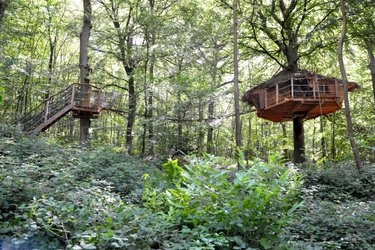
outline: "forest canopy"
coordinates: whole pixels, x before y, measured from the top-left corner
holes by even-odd
[[[184,154],[207,152],[219,155],[233,155],[235,142],[232,131],[234,125],[232,57],[233,42],[232,35],[232,3],[223,1],[143,1],[100,0],[92,1],[91,30],[88,46],[89,83],[107,92],[113,104],[110,111],[101,112],[99,119],[91,120],[90,137],[93,145],[108,144],[125,147],[129,154],[152,155],[156,154],[167,155],[181,150]],[[1,117],[4,122],[11,124],[29,113],[48,97],[79,81],[79,39],[82,25],[83,7],[81,1],[3,1],[1,21],[1,85],[4,89]],[[337,47],[341,26],[338,5],[333,1],[238,1],[239,89],[241,95],[250,88],[269,79],[283,68],[287,69],[302,68],[321,74],[341,78],[337,57]],[[374,77],[373,62],[373,3],[369,1],[348,1],[348,31],[345,47],[345,62],[349,80],[356,82],[363,88],[351,96],[351,107],[357,141],[365,157],[369,156],[373,139],[374,98],[372,92]],[[284,153],[292,148],[291,142],[292,128],[290,123],[278,124],[259,119],[246,104],[240,104],[242,149],[250,155],[266,159],[271,155]],[[346,137],[343,112],[305,122],[307,157],[314,161],[323,161],[328,158],[338,160],[350,157],[349,145]],[[79,135],[78,120],[67,115],[44,133],[62,141],[77,141]]]

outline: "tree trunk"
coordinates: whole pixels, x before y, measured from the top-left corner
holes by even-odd
[[[198,140],[198,152],[201,153],[204,151],[204,131],[202,127],[200,126],[199,125]],[[202,98],[200,96],[198,106],[198,116],[200,121],[203,121],[204,117],[203,110]]]
[[[214,149],[213,134],[214,130],[211,124],[208,125],[207,138],[207,151],[209,154],[213,154],[214,153]],[[212,101],[210,101],[208,105],[208,120],[210,123],[214,116],[214,102]]]
[[[148,125],[149,147],[148,154],[150,155],[154,155],[154,134],[153,115],[153,88],[152,88],[154,84],[154,72],[156,57],[154,47],[155,49],[156,41],[156,33],[155,29],[152,29],[151,32],[151,59],[149,67],[150,81],[150,87],[148,93]],[[154,14],[154,10],[155,0],[149,0],[149,2],[151,9],[151,13]]]
[[[176,149],[182,149],[183,139],[183,135],[182,118],[183,118],[181,114],[182,112],[182,110],[177,110],[178,113],[177,118],[177,145]],[[181,94],[179,91],[177,94],[178,105],[181,105],[182,101],[181,98]]]
[[[294,150],[294,163],[298,164],[306,161],[305,156],[304,134],[303,117],[303,116],[296,116],[293,118],[293,122]]]
[[[331,125],[331,158],[334,159],[336,158],[336,153],[335,136],[336,136],[335,131],[335,115],[333,115],[333,119]]]
[[[367,45],[367,49],[370,63],[369,62],[369,66],[371,74],[372,83],[373,91],[373,96],[374,102],[375,104],[375,59],[373,51],[373,47],[371,45]]]
[[[127,71],[128,73],[129,78],[128,82],[129,98],[128,107],[129,111],[128,116],[128,120],[126,134],[126,145],[127,153],[132,156],[133,137],[132,132],[133,134],[133,127],[134,125],[136,112],[137,102],[135,90],[134,75],[133,68],[131,71]]]
[[[88,98],[88,94],[90,90],[88,84],[90,83],[89,78],[90,69],[88,62],[88,49],[90,33],[92,27],[91,20],[92,13],[91,2],[90,0],[83,0],[84,14],[82,30],[80,37],[80,84],[84,99]],[[80,118],[80,144],[85,147],[90,147],[89,133],[90,123],[90,118]]]
[[[354,134],[351,116],[349,107],[348,86],[347,77],[343,57],[343,47],[346,34],[347,19],[344,0],[340,0],[340,7],[342,14],[342,30],[339,42],[338,51],[338,58],[342,77],[342,81],[344,86],[344,96],[345,110],[345,114],[347,125],[348,133],[356,165],[358,172],[362,172],[362,165],[358,149],[354,138]]]
[[[324,121],[322,115],[320,118],[320,125],[321,141],[322,158],[324,161],[327,156],[327,149],[325,140],[324,131]]]
[[[237,9],[237,0],[233,0],[233,41],[234,45],[233,56],[234,78],[233,77],[234,91],[234,100],[235,122],[235,137],[236,145],[238,149],[242,146],[241,135],[240,116],[239,95],[238,73],[238,35],[237,30],[238,26]]]
[[[283,140],[283,149],[284,159],[289,161],[290,159],[288,158],[290,158],[288,154],[287,141],[287,134],[286,125],[287,124],[283,123],[280,125],[282,126]]]
[[[4,16],[5,16],[5,11],[8,5],[8,0],[0,0],[0,30],[2,25],[2,24]]]

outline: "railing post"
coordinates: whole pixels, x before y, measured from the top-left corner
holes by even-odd
[[[315,100],[316,98],[316,88],[317,82],[314,78],[313,85],[313,96]]]
[[[267,104],[268,100],[267,99],[267,89],[265,89],[265,107],[266,109],[268,105]]]
[[[279,86],[277,82],[276,87],[276,104],[278,104],[279,100]]]
[[[44,122],[47,122],[48,118],[49,111],[50,101],[49,99],[46,103],[45,113],[45,117]]]
[[[338,95],[338,88],[337,79],[335,79],[335,96],[337,99]]]
[[[72,90],[71,99],[71,104],[74,105],[75,93],[75,85],[72,85],[72,87],[71,92]]]
[[[294,80],[292,76],[291,81],[291,95],[293,99],[294,97]]]

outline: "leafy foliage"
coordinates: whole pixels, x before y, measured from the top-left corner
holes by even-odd
[[[298,210],[295,216],[294,222],[290,224],[284,234],[294,249],[372,249],[375,242],[374,232],[375,224],[374,215],[375,203],[373,202],[374,192],[374,166],[368,166],[362,174],[358,175],[351,163],[346,162],[335,165],[326,167],[322,169],[309,169],[306,171],[305,186],[302,191],[305,202],[303,209]]]
[[[192,235],[204,228],[203,233],[193,240],[203,243],[208,234],[215,237],[215,241],[225,235],[232,246],[236,246],[240,248],[253,247],[274,248],[281,247],[278,236],[281,231],[281,227],[285,225],[289,214],[300,205],[297,200],[299,178],[293,172],[276,163],[267,164],[255,161],[251,168],[241,171],[218,170],[214,169],[215,163],[208,159],[201,161],[193,157],[191,164],[184,169],[180,167],[176,161],[170,161],[163,165],[165,172],[157,186],[152,184],[151,178],[147,176],[145,195],[147,201],[145,205],[154,211],[168,213],[172,221],[182,227],[185,234],[189,228],[193,231]],[[220,244],[225,243],[219,239]]]
[[[1,85],[0,87],[0,105],[2,103],[3,97],[2,93],[4,90],[4,89]]]

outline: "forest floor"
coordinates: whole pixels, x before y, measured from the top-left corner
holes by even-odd
[[[152,162],[124,155],[112,148],[103,148],[87,151],[83,151],[74,147],[60,146],[40,138],[31,139],[12,135],[2,135],[0,139],[0,249],[111,249],[145,249],[149,248],[174,249],[375,249],[375,165],[367,166],[365,173],[359,176],[349,162],[332,164],[318,168],[310,167],[303,170],[303,184],[299,188],[299,199],[304,202],[291,214],[287,224],[282,227],[279,247],[263,238],[258,246],[247,243],[235,236],[227,237],[220,233],[218,234],[199,226],[195,230],[190,227],[171,225],[170,210],[167,215],[160,212],[150,214],[148,206],[163,207],[156,196],[148,196],[148,205],[144,205],[145,191],[149,189],[145,176],[160,168],[162,162]],[[230,160],[218,159],[224,164],[229,164]],[[178,210],[180,205],[168,200]],[[189,177],[186,172],[182,172],[185,179]],[[201,172],[202,179],[208,172]],[[231,228],[239,234],[243,231]],[[201,185],[196,179],[194,185]],[[238,227],[245,227],[241,221]],[[228,183],[219,178],[228,187]],[[178,217],[180,221],[187,218]],[[179,168],[172,164],[171,168]],[[126,226],[121,225],[126,221]]]

